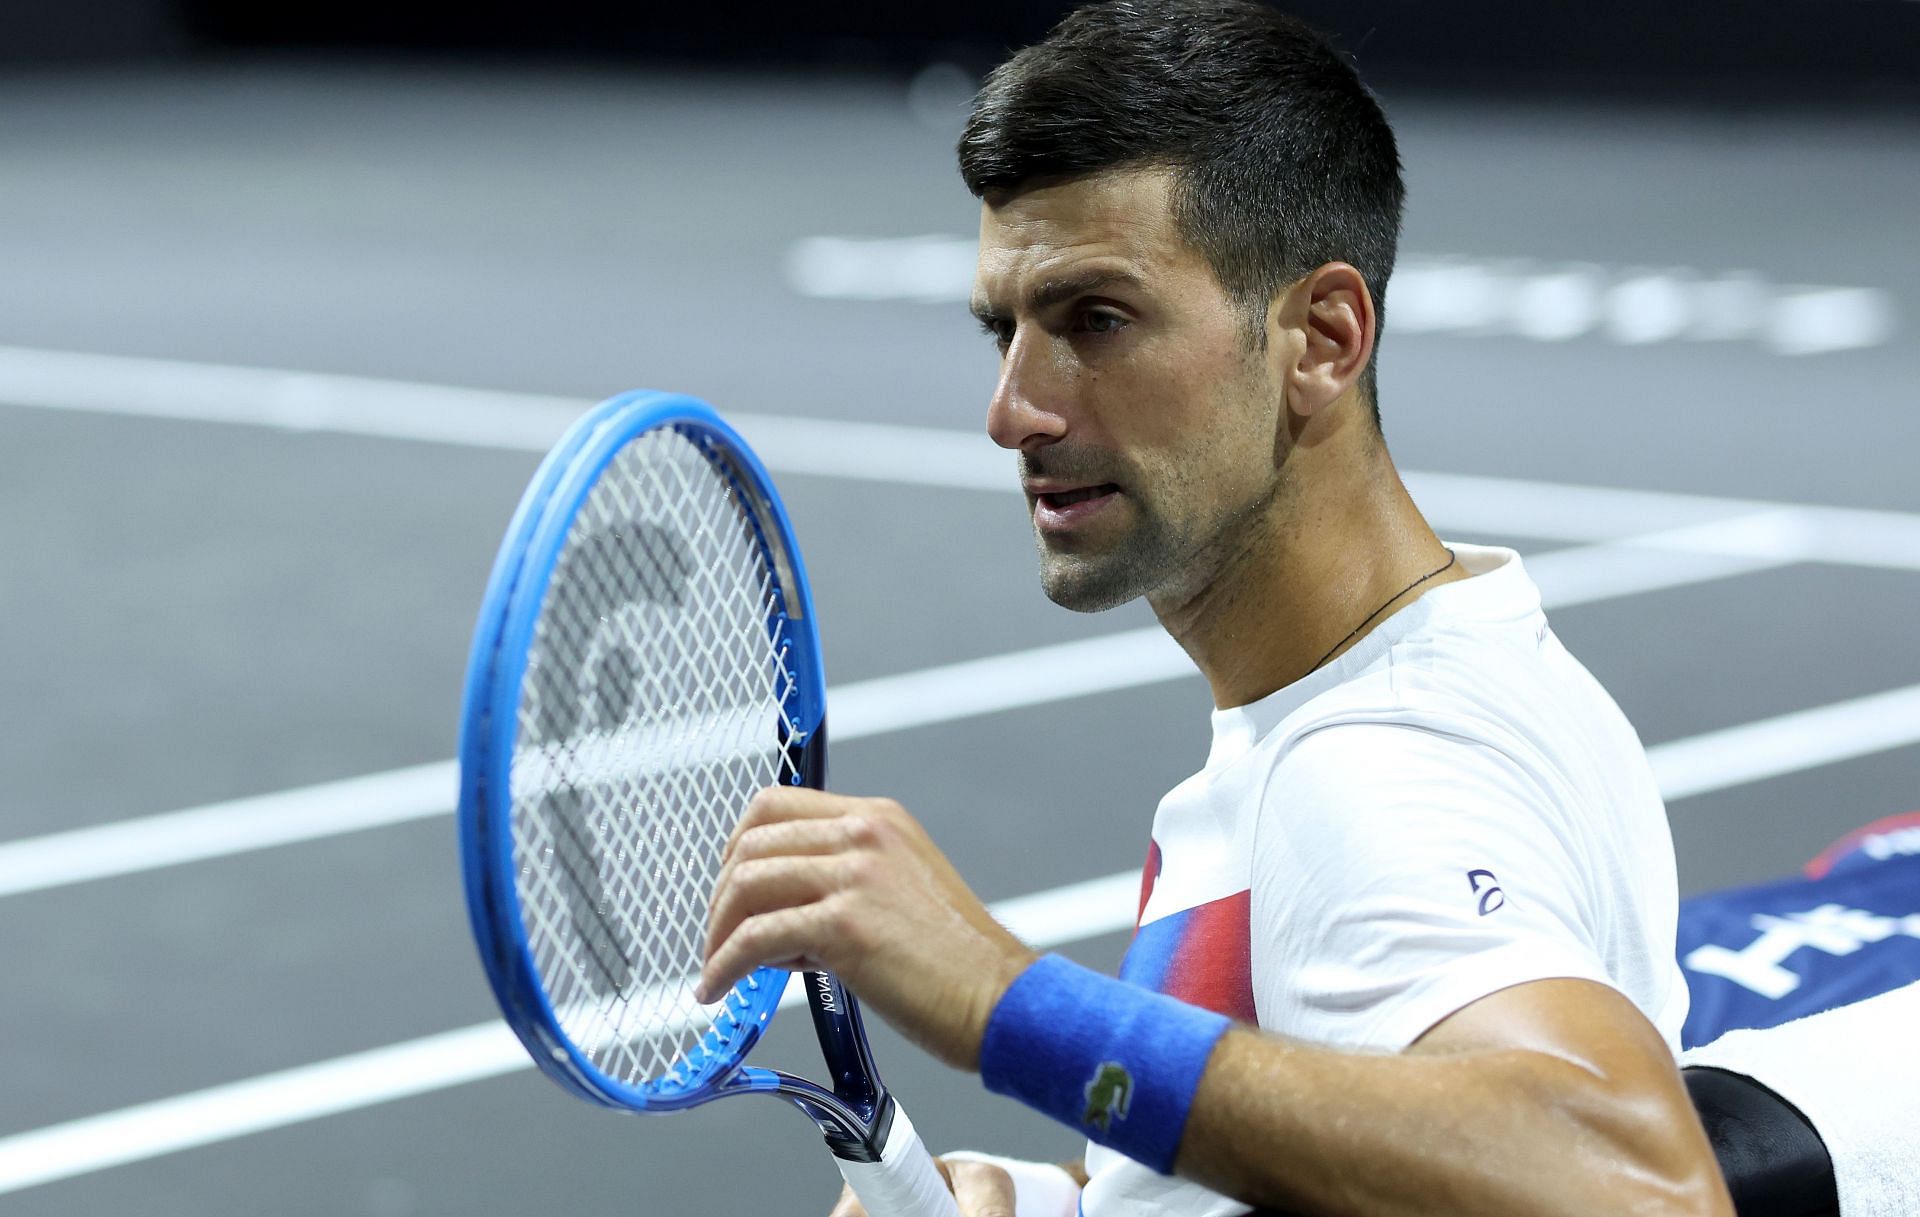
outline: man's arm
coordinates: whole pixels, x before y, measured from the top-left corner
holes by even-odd
[[[1580,980],[1545,980],[1519,985],[1483,998],[1442,1021],[1402,1055],[1369,1055],[1319,1048],[1237,1026],[1220,1040],[1201,1079],[1176,1163],[1178,1173],[1250,1203],[1314,1214],[1526,1214],[1732,1214],[1731,1201],[1670,1055],[1660,1036],[1623,995],[1602,985]]]
[[[1533,981],[1484,997],[1438,1023],[1404,1053],[1371,1055],[1321,1048],[1236,1026],[1217,1043],[1195,1090],[1176,1171],[1247,1202],[1317,1215],[1356,1214],[1646,1214],[1729,1217],[1732,1207],[1664,1042],[1632,1005],[1608,987],[1585,981]],[[703,987],[717,993],[759,963],[834,969],[897,1029],[955,1068],[979,1070],[982,1039],[997,1005],[1035,955],[994,922],[915,821],[896,803],[790,788],[762,792],[737,829],[714,899]]]

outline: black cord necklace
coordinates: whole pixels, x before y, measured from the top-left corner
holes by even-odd
[[[1458,556],[1448,547],[1449,559],[1447,563],[1420,577],[1385,601],[1309,669],[1309,674],[1317,670],[1393,603],[1411,591],[1448,570],[1455,564]]]

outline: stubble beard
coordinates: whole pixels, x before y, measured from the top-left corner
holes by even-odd
[[[1036,532],[1042,590],[1052,602],[1068,610],[1089,613],[1106,611],[1141,597],[1148,598],[1158,613],[1183,606],[1206,592],[1238,555],[1269,531],[1269,510],[1286,483],[1277,476],[1257,496],[1205,520],[1190,522],[1184,530],[1139,497],[1128,496],[1140,518],[1110,546],[1097,552],[1054,551]]]
[[[1072,611],[1087,613],[1102,612],[1150,594],[1178,563],[1181,545],[1171,529],[1145,503],[1129,498],[1140,519],[1111,547],[1099,552],[1056,551],[1036,532],[1042,590],[1053,603]]]
[[[1183,606],[1205,593],[1238,556],[1270,530],[1270,510],[1289,484],[1276,467],[1267,483],[1246,501],[1216,511],[1201,519],[1191,519],[1192,506],[1207,498],[1202,479],[1185,470],[1154,485],[1152,496],[1146,492],[1144,470],[1129,470],[1120,484],[1137,519],[1107,547],[1096,551],[1054,550],[1037,530],[1035,534],[1043,593],[1054,603],[1075,612],[1102,612],[1146,596],[1158,613]],[[1249,343],[1238,383],[1221,387],[1219,409],[1230,409],[1239,402],[1271,400],[1275,393],[1259,363],[1264,337],[1257,348]],[[1193,456],[1188,467],[1224,468],[1224,453],[1212,453]],[[1066,467],[1048,471],[1096,477],[1095,470],[1070,459]]]

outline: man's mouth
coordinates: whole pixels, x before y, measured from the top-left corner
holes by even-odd
[[[1038,493],[1035,499],[1049,508],[1056,510],[1118,492],[1119,488],[1116,484],[1106,483],[1057,492]]]
[[[1042,490],[1036,487],[1029,487],[1034,496],[1033,521],[1042,534],[1061,535],[1087,525],[1104,514],[1121,493],[1120,487],[1112,482],[1095,485]]]

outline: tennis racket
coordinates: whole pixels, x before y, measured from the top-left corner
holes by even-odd
[[[803,984],[832,1087],[742,1062],[773,1017],[789,978],[785,971],[761,967],[712,1004],[693,999],[722,849],[756,789],[775,784],[823,785],[826,767],[825,685],[808,584],[791,525],[767,472],[745,443],[709,406],[687,397],[636,391],[610,399],[578,421],[543,462],[519,505],[494,565],[471,649],[461,726],[459,827],[468,912],[487,975],[506,1019],[541,1069],[573,1095],[633,1112],[677,1112],[717,1098],[752,1093],[782,1096],[814,1121],[871,1217],[958,1217],[954,1201],[908,1119],[876,1073],[856,998],[829,972],[804,973]]]

